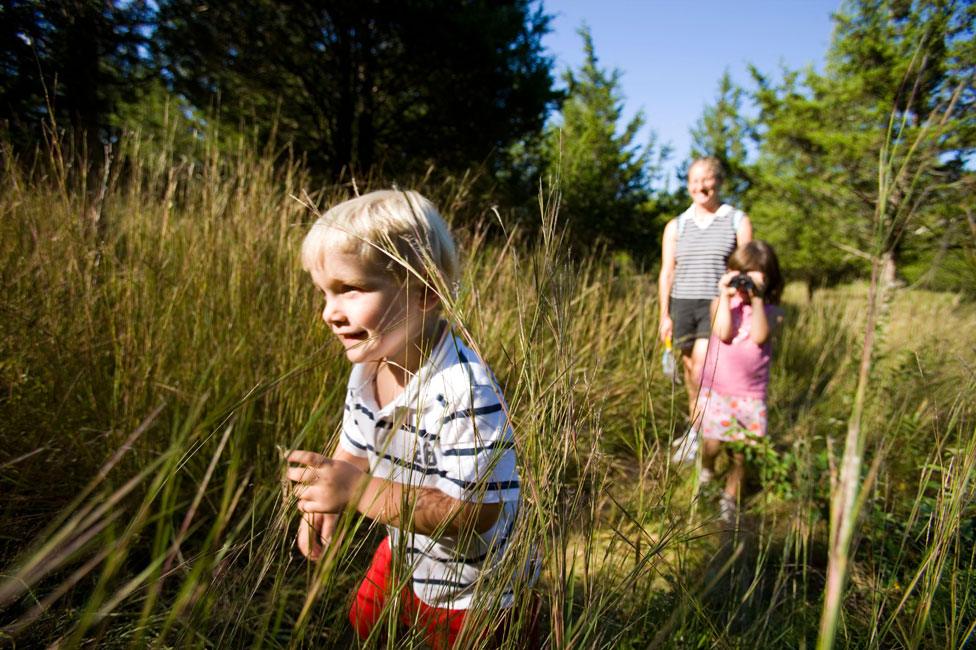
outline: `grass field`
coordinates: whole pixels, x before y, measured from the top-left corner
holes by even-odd
[[[205,141],[195,162],[177,158],[168,143],[121,142],[103,176],[86,179],[57,155],[29,169],[5,155],[0,196],[0,475],[0,637],[19,647],[346,647],[351,643],[345,607],[381,532],[350,516],[343,541],[325,561],[311,566],[293,552],[295,513],[281,484],[284,448],[328,448],[336,438],[348,368],[321,321],[313,288],[300,269],[296,252],[315,211],[348,194],[350,187],[313,188],[298,164],[278,164],[245,148],[220,155]],[[717,494],[697,490],[694,469],[669,464],[668,443],[685,428],[683,392],[661,376],[656,330],[655,278],[604,258],[567,261],[558,234],[558,202],[550,195],[540,199],[541,237],[525,237],[470,194],[464,178],[417,185],[457,224],[481,224],[457,229],[466,266],[453,315],[492,366],[504,387],[518,439],[524,503],[511,566],[537,551],[545,561],[539,583],[517,606],[524,614],[532,597],[541,601],[540,636],[549,648],[813,647],[816,643],[826,568],[830,500],[857,380],[868,288],[857,284],[812,294],[794,284],[785,292],[786,325],[776,347],[770,394],[771,445],[752,451],[755,489],[739,533],[724,532],[717,521]],[[976,306],[951,295],[897,289],[885,303],[865,404],[862,508],[853,542],[838,646],[873,648],[945,648],[972,644],[976,622],[976,406]],[[370,646],[413,647],[417,640],[402,632],[371,638]],[[472,625],[472,634],[492,625],[489,611]],[[508,641],[517,648],[525,625],[515,625]]]

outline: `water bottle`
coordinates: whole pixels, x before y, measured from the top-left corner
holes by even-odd
[[[665,341],[665,345],[661,359],[663,374],[676,383],[680,383],[680,377],[676,370],[676,362],[672,348],[672,340],[669,336]]]

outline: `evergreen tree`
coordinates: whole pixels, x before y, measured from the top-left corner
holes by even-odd
[[[705,108],[702,115],[691,130],[692,140],[691,159],[707,156],[714,156],[721,161],[726,173],[726,178],[722,188],[722,195],[741,208],[743,199],[752,183],[748,164],[746,142],[753,136],[751,127],[748,121],[741,113],[742,100],[745,91],[733,83],[727,69],[719,81],[718,95],[714,104]]]
[[[623,111],[623,99],[619,87],[620,72],[603,70],[599,65],[590,33],[585,27],[578,30],[584,44],[585,60],[578,71],[566,71],[563,78],[567,88],[559,117],[547,127],[543,147],[544,166],[550,178],[558,181],[561,194],[560,215],[570,232],[571,239],[577,248],[586,248],[598,243],[645,254],[656,250],[659,227],[649,209],[651,197],[650,182],[659,169],[655,162],[654,138],[646,145],[635,143],[638,132],[644,125],[644,116],[640,111],[617,132]]]
[[[756,174],[756,186],[749,196],[756,228],[777,245],[788,269],[815,285],[837,281],[864,272],[871,258],[884,257],[890,281],[898,261],[912,245],[905,235],[925,224],[938,230],[939,210],[967,173],[965,159],[973,150],[973,21],[973,3],[950,0],[930,2],[890,2],[886,0],[852,0],[835,17],[836,29],[824,72],[788,73],[780,86],[773,86],[756,71],[762,143]]]
[[[133,99],[138,88],[150,76],[143,57],[151,13],[145,1],[120,2],[116,1],[76,0],[59,1],[47,0],[22,1],[4,0],[0,6],[0,124],[5,125],[15,145],[29,150],[38,142],[41,126],[55,124],[60,128],[70,127],[77,144],[96,156],[110,136],[110,116],[120,101]]]
[[[503,2],[447,0],[344,0],[326,3],[303,1],[288,3],[229,1],[202,5],[194,0],[167,0],[161,3],[158,28],[159,56],[172,87],[202,109],[218,104],[225,119],[255,124],[266,134],[274,132],[306,154],[312,166],[338,174],[344,167],[362,173],[385,163],[398,173],[435,164],[454,169],[481,162],[528,133],[540,131],[552,94],[551,60],[543,54],[541,39],[548,29],[549,17],[531,0]]]

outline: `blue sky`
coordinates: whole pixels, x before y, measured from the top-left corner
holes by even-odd
[[[727,68],[735,81],[752,89],[748,68],[750,63],[776,79],[781,68],[796,69],[811,65],[821,70],[833,27],[829,16],[840,7],[840,0],[689,0],[543,0],[546,13],[553,14],[552,31],[543,41],[555,61],[559,75],[568,67],[577,68],[583,60],[582,41],[576,31],[584,22],[589,25],[600,67],[621,70],[626,118],[642,108],[649,128],[656,132],[660,143],[670,142],[674,149],[669,165],[674,166],[689,156],[690,128],[701,115],[703,108],[714,101],[720,77]],[[646,142],[647,130],[641,136]]]

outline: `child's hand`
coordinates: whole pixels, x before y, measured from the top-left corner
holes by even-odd
[[[344,461],[332,459],[324,455],[308,451],[294,450],[288,455],[288,462],[300,464],[298,467],[289,467],[285,476],[294,483],[293,490],[298,500],[296,505],[300,511],[305,513],[338,514],[344,509],[359,485],[360,481],[366,476],[360,469]]]
[[[331,540],[337,525],[338,515],[314,513],[302,515],[296,541],[299,550],[304,556],[313,561],[318,561]]]
[[[765,277],[763,273],[758,271],[750,271],[746,273],[756,287],[748,293],[751,300],[762,299],[765,294]]]
[[[739,275],[739,271],[729,271],[722,275],[718,284],[719,292],[719,296],[726,296],[730,298],[736,295],[737,289],[730,286],[730,283],[733,278]]]

